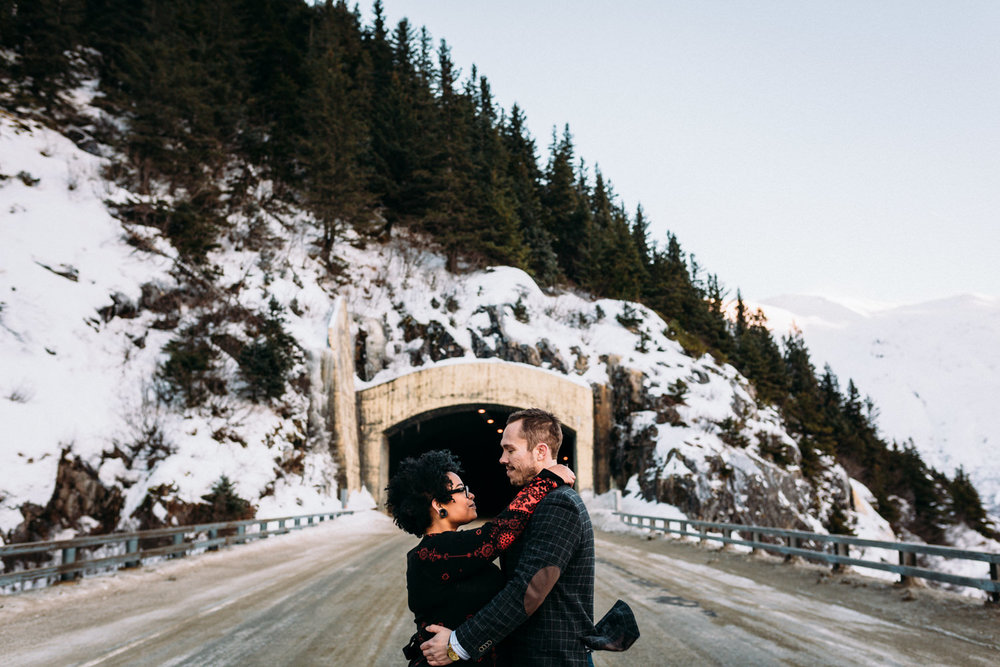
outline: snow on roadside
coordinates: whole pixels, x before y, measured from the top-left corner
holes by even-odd
[[[868,540],[894,542],[898,539],[888,522],[878,514],[874,508],[875,498],[869,489],[855,479],[851,479],[853,511],[855,519],[853,530],[856,537]],[[871,547],[859,548],[851,546],[851,557],[870,561],[898,565],[898,551]],[[888,571],[863,568],[864,575],[886,581],[896,581],[900,576]]]

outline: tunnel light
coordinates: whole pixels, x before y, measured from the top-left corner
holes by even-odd
[[[497,431],[497,433],[501,434],[503,433],[503,429],[502,428],[498,428]]]
[[[494,423],[494,419],[491,418],[486,420],[488,424],[492,424]]]
[[[482,408],[481,408],[476,411],[480,414],[485,414],[486,410]]]
[[[564,456],[563,459],[563,461],[567,461],[569,460],[568,456]]]

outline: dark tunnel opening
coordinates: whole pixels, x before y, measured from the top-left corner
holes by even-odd
[[[462,479],[475,494],[479,517],[493,517],[508,505],[518,490],[510,485],[503,467],[498,463],[501,453],[500,442],[503,428],[509,415],[517,409],[508,407],[492,405],[455,406],[418,415],[398,425],[387,434],[389,439],[389,476],[393,475],[402,460],[436,449],[448,449],[458,457],[463,467]],[[560,462],[575,470],[575,432],[563,426],[563,441],[558,456]]]

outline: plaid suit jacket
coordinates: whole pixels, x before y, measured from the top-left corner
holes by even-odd
[[[593,608],[595,562],[593,529],[586,509],[580,497],[571,487],[562,486],[550,492],[537,506],[524,535],[508,552],[504,570],[509,579],[504,589],[473,617],[457,628],[457,640],[476,660],[508,635],[512,635],[510,646],[514,665],[587,665],[587,651],[580,638],[594,631]]]

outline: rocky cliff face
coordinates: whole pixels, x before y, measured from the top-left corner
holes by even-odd
[[[752,387],[731,366],[720,366],[710,357],[692,358],[670,336],[665,323],[655,314],[638,305],[604,300],[594,301],[572,294],[544,294],[524,272],[503,267],[460,275],[446,273],[433,253],[414,254],[403,236],[381,248],[375,257],[350,259],[359,272],[349,292],[360,379],[366,384],[380,382],[440,360],[463,358],[499,358],[585,379],[592,384],[599,407],[604,405],[611,425],[607,461],[594,462],[599,492],[602,467],[614,485],[644,498],[674,505],[693,518],[823,530],[834,515],[842,516],[851,508],[847,474],[830,459],[817,479],[806,479],[800,470],[798,449],[774,409],[758,404]],[[395,266],[398,255],[406,255],[409,270],[405,280],[386,280],[378,271],[379,264]]]

